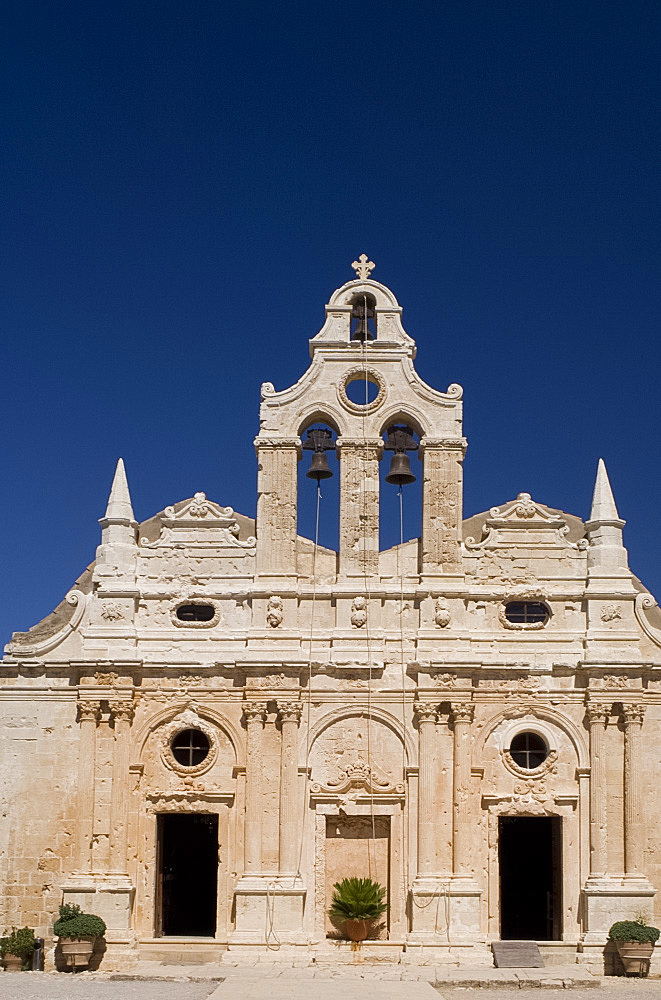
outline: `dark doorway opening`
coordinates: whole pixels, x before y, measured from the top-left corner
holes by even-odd
[[[159,891],[157,895],[157,927],[162,936],[197,936],[214,937],[216,928],[218,849],[218,816],[205,814],[162,814],[157,817]]]
[[[499,853],[501,940],[562,940],[561,906],[562,840],[561,817],[499,817]]]

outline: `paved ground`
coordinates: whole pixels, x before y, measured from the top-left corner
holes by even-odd
[[[518,1000],[661,1000],[661,980],[613,979],[601,980],[597,988],[583,989],[526,988],[504,983],[498,988],[449,988],[443,985],[435,990],[427,983],[413,980],[398,981],[381,977],[396,974],[394,969],[362,972],[356,970],[341,976],[330,970],[252,968],[244,970],[227,970],[227,978],[220,984],[217,979],[168,981],[151,979],[119,980],[109,978],[108,974],[49,974],[27,973],[0,975],[0,1000],[505,1000],[513,996]]]

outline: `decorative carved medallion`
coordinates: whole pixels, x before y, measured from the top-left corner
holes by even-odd
[[[268,601],[266,612],[266,618],[268,625],[272,628],[276,628],[280,626],[283,620],[284,615],[283,600],[278,596],[271,596]]]
[[[107,686],[112,686],[116,684],[118,679],[118,674],[114,672],[97,671],[94,676],[95,681],[100,685]]]
[[[435,603],[434,616],[435,625],[441,628],[447,627],[451,621],[451,613],[441,598],[438,598]]]
[[[367,602],[365,597],[359,595],[354,598],[351,611],[351,623],[353,627],[360,628],[364,627],[367,621]]]
[[[616,604],[609,604],[604,606],[601,613],[601,619],[604,623],[622,619],[622,609],[620,605]]]
[[[106,621],[116,621],[124,618],[124,614],[120,605],[114,602],[106,602],[102,604],[101,613],[101,617]]]
[[[371,794],[404,794],[404,783],[393,783],[379,772],[375,765],[370,766],[364,759],[359,758],[339,768],[334,776],[324,784],[316,782],[311,785],[311,793],[316,794],[329,794],[344,795],[353,790],[362,789]]]

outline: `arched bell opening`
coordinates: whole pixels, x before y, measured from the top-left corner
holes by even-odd
[[[419,539],[421,534],[422,466],[420,459],[420,434],[414,423],[403,417],[389,423],[383,432],[384,449],[380,467],[380,551],[390,549],[413,539]],[[406,565],[400,563],[398,571],[406,574],[417,573],[418,551],[406,560]],[[396,574],[398,567],[394,564],[391,571]]]
[[[336,450],[337,430],[328,423],[321,421],[314,421],[301,430],[302,458],[298,465],[298,521],[297,534],[313,541],[317,538],[319,545],[337,552],[339,539],[339,500],[340,470]]]
[[[376,340],[377,335],[376,324],[376,300],[373,295],[365,292],[360,292],[351,298],[352,311],[351,318],[351,341],[366,342]]]

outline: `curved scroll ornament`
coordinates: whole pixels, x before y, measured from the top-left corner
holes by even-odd
[[[349,763],[338,769],[336,776],[325,784],[315,783],[311,784],[311,792],[318,793],[343,795],[354,789],[362,789],[371,794],[404,794],[404,787],[403,783],[391,783],[387,778],[380,774],[374,766],[370,766],[366,761],[358,759]]]
[[[453,383],[448,386],[445,395],[452,399],[461,399],[463,395],[463,387],[459,384]]]
[[[659,606],[656,600],[650,593],[640,593],[636,595],[634,606],[635,617],[645,633],[652,642],[661,648],[661,630],[652,627],[644,614],[644,611]]]
[[[75,589],[66,594],[65,601],[76,608],[70,620],[59,630],[44,640],[32,643],[27,638],[12,640],[7,644],[6,651],[12,655],[34,657],[50,651],[62,642],[69,634],[77,629],[81,622],[86,608],[88,595],[79,590]]]
[[[273,383],[267,381],[262,383],[261,382],[260,393],[262,400],[266,397],[275,395],[276,391]]]

